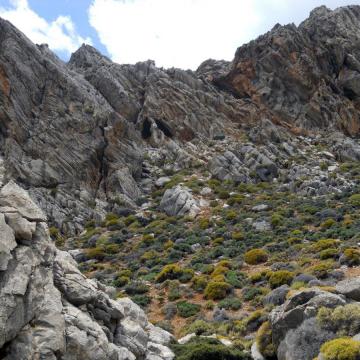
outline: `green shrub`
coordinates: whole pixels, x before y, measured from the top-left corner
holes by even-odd
[[[359,207],[360,205],[360,194],[354,194],[349,198],[349,202],[352,206]]]
[[[326,277],[329,271],[333,270],[334,268],[334,264],[333,260],[325,260],[327,261],[322,261],[322,262],[316,265],[314,265],[306,269],[306,272],[311,274],[321,279]]]
[[[144,283],[139,281],[135,281],[129,284],[125,287],[125,291],[128,295],[143,294],[147,293],[149,290],[149,286]]]
[[[278,213],[274,213],[271,217],[271,222],[272,226],[276,227],[282,225],[282,224],[284,220],[284,219],[282,215]]]
[[[212,242],[212,243],[214,246],[219,245],[220,245],[224,242],[224,238],[222,237],[219,237],[215,238]]]
[[[142,243],[148,246],[149,245],[153,244],[155,240],[153,234],[144,234],[142,238]]]
[[[354,248],[347,248],[349,249],[345,249],[343,253],[343,262],[350,266],[355,266],[360,265],[360,252],[358,249]]]
[[[234,231],[236,232],[232,232],[232,239],[236,241],[243,240],[244,238],[244,237],[243,233],[239,231]]]
[[[169,279],[170,280],[179,279],[183,274],[183,270],[179,265],[175,264],[168,264],[170,265],[166,265],[156,277],[156,282],[162,282]]]
[[[255,287],[252,287],[248,288],[244,288],[242,291],[242,299],[243,297],[244,301],[248,301],[252,300],[256,297],[260,295],[263,295],[263,291],[262,288]]]
[[[245,353],[240,350],[230,347],[223,345],[218,340],[214,339],[194,338],[187,343],[183,345],[178,344],[173,346],[173,349],[177,360],[250,360],[251,356],[247,353]]]
[[[169,284],[168,300],[170,301],[174,301],[180,299],[181,297],[179,282],[177,281],[171,281]]]
[[[338,240],[334,239],[321,239],[314,244],[313,247],[316,252],[319,252],[323,250],[331,248],[335,248],[338,246],[339,242]]]
[[[118,276],[113,282],[113,286],[118,287],[122,287],[126,285],[130,282],[130,278],[126,276]]]
[[[140,294],[136,294],[131,297],[132,301],[139,305],[140,306],[144,308],[150,304],[152,300],[151,299],[148,295]]]
[[[334,219],[330,218],[328,219],[327,219],[323,222],[322,222],[320,226],[324,229],[327,229],[331,227],[335,224],[336,224],[336,221]]]
[[[243,201],[245,197],[243,195],[239,194],[233,194],[235,195],[231,195],[229,199],[228,198],[227,203],[231,206],[235,205],[236,204],[241,204]]]
[[[200,219],[199,220],[199,225],[200,229],[205,230],[209,228],[210,226],[210,222],[208,218],[202,218]]]
[[[289,285],[293,279],[294,277],[294,273],[286,270],[280,270],[278,271],[272,272],[272,273],[269,278],[269,283],[271,287],[272,288],[276,288],[282,285],[287,284]]]
[[[191,269],[183,269],[181,276],[180,275],[179,279],[182,283],[186,283],[193,279],[194,273],[195,272]]]
[[[227,283],[236,288],[241,288],[243,287],[245,282],[246,282],[246,277],[247,277],[246,273],[241,272],[232,270],[230,270],[226,273],[225,278]]]
[[[322,345],[320,350],[325,360],[358,360],[360,357],[360,341],[357,341],[350,338],[339,338],[337,339],[331,340],[327,342]]]
[[[228,199],[230,196],[229,192],[225,190],[220,190],[218,194],[220,199]]]
[[[206,299],[217,300],[219,300],[225,298],[229,291],[230,291],[231,287],[228,283],[221,281],[210,281],[206,287],[204,293]]]
[[[134,215],[130,215],[123,219],[125,225],[128,226],[135,222],[137,219]]]
[[[231,221],[236,219],[238,215],[236,211],[232,210],[230,210],[226,212],[225,219]]]
[[[322,250],[320,253],[320,259],[324,260],[332,258],[335,258],[338,254],[338,250],[333,248],[329,248],[329,249]]]
[[[267,359],[276,358],[275,346],[273,345],[272,340],[272,332],[271,325],[269,321],[265,321],[260,327],[257,332],[256,341],[259,350],[262,355]]]
[[[93,248],[87,249],[86,254],[87,258],[91,259],[95,259],[101,261],[105,258],[106,254],[103,248],[101,247],[97,247]]]
[[[251,265],[254,265],[266,262],[268,258],[268,255],[266,251],[262,249],[253,249],[248,251],[244,254],[244,258],[245,262]]]
[[[319,309],[317,316],[317,320],[320,326],[325,329],[334,332],[339,336],[353,336],[360,332],[360,304],[355,303],[349,304],[343,306],[339,306],[334,309],[323,307]]]
[[[223,308],[227,310],[238,310],[241,308],[242,304],[241,300],[239,298],[233,297],[229,297],[231,298],[226,298],[222,300],[218,303],[219,308]]]
[[[178,313],[180,317],[187,318],[195,315],[199,312],[201,308],[201,306],[197,304],[190,303],[186,301],[181,301],[176,304]]]
[[[206,287],[208,283],[208,277],[203,275],[198,275],[200,276],[194,276],[192,280],[192,288],[197,291],[200,292],[202,292]]]
[[[186,326],[183,332],[186,334],[189,334],[194,333],[199,336],[200,335],[211,335],[214,331],[214,327],[209,323],[203,320],[196,320],[187,326]]]

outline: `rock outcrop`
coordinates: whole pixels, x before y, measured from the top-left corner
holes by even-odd
[[[333,11],[323,6],[312,11],[309,18],[297,27],[293,24],[282,26],[277,23],[272,30],[238,49],[229,72],[213,80],[220,87],[240,98],[246,97],[252,100],[265,115],[275,123],[282,124],[297,131],[295,127],[309,129],[340,129],[351,135],[358,135],[360,127],[359,108],[359,80],[360,74],[358,42],[359,38],[360,6],[341,7]]]
[[[359,291],[359,278],[354,279],[346,280],[339,282],[336,288],[337,293],[332,293],[314,288],[298,292],[292,296],[283,304],[274,309],[269,315],[272,332],[272,339],[279,360],[305,360],[314,358],[319,354],[320,346],[325,342],[339,336],[330,330],[321,326],[317,319],[318,310],[323,307],[330,309],[343,306],[346,304],[359,304],[354,302],[354,298],[357,302],[359,297],[353,296]]]
[[[1,357],[6,360],[21,359],[54,359],[133,360],[137,358],[152,360],[171,360],[175,357],[167,346],[173,339],[169,333],[149,323],[142,309],[127,298],[115,301],[108,295],[114,292],[111,288],[107,288],[96,281],[88,279],[80,273],[75,262],[69,253],[56,249],[50,240],[45,215],[34,203],[26,192],[13,182],[9,182],[0,190],[0,225],[1,229],[0,242],[0,341]]]
[[[187,214],[193,216],[197,214],[200,210],[200,208],[197,200],[194,198],[189,189],[188,189],[179,185],[167,190],[166,190],[162,199],[160,203],[160,207],[167,215],[172,216],[181,216]]]

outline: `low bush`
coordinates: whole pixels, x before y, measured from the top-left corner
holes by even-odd
[[[143,294],[147,293],[149,290],[149,286],[142,282],[136,281],[129,284],[125,287],[125,291],[128,295]]]
[[[284,218],[281,214],[275,213],[271,216],[271,222],[272,226],[277,227],[283,224],[284,220]]]
[[[317,320],[320,326],[324,329],[337,333],[338,336],[353,336],[360,332],[360,305],[355,303],[353,304],[348,304],[343,306],[339,306],[334,309],[323,307],[319,309],[317,316]]]
[[[244,301],[248,301],[252,300],[256,297],[260,295],[263,295],[263,292],[261,288],[255,287],[251,287],[249,288],[244,288],[242,291],[242,297]]]
[[[232,239],[236,241],[243,240],[244,238],[244,237],[243,233],[239,231],[236,231],[232,233]]]
[[[95,259],[101,261],[105,258],[106,254],[103,248],[104,247],[97,247],[93,248],[87,249],[86,254],[87,258],[91,259]]]
[[[126,285],[130,282],[130,278],[127,276],[119,276],[115,278],[113,282],[113,286],[118,287],[122,287]]]
[[[306,272],[317,277],[318,278],[323,279],[321,278],[326,278],[329,272],[334,269],[334,262],[331,260],[325,260],[327,261],[322,261],[321,263],[314,265],[306,269]]]
[[[273,288],[273,289],[285,284],[290,285],[290,284],[294,277],[294,273],[286,270],[281,270],[273,272],[272,273],[269,278],[269,283],[271,288]]]
[[[248,251],[244,254],[244,258],[245,262],[251,265],[254,265],[266,262],[268,259],[268,255],[266,251],[262,249],[253,249]]]
[[[190,303],[186,301],[181,301],[176,304],[178,313],[180,317],[187,318],[195,315],[199,312],[201,308],[201,306],[197,304]]]
[[[138,305],[144,308],[148,306],[151,302],[152,301],[150,297],[148,295],[140,294],[136,294],[131,297],[132,301],[136,303]]]
[[[340,338],[332,340],[327,342],[322,345],[320,351],[323,356],[324,360],[358,360],[360,357],[360,341],[357,341],[350,338]]]
[[[242,304],[241,300],[239,298],[233,297],[229,297],[231,298],[226,298],[222,300],[218,303],[218,307],[221,308],[223,308],[227,310],[238,310],[241,308]]]
[[[214,327],[209,323],[203,320],[196,320],[184,328],[183,334],[189,334],[194,333],[199,336],[200,335],[211,335],[214,331]]]
[[[210,281],[206,287],[204,293],[206,299],[215,300],[219,300],[224,299],[229,292],[231,288],[231,287],[228,283],[221,281]]]
[[[261,354],[267,359],[276,359],[276,354],[275,347],[272,342],[272,331],[271,326],[269,321],[265,321],[260,327],[257,332],[256,340],[257,346]]]
[[[162,282],[166,280],[170,280],[179,279],[183,274],[183,270],[179,265],[175,264],[168,264],[170,265],[166,265],[156,277],[156,282]]]
[[[228,347],[222,344],[218,340],[214,339],[194,338],[187,343],[183,345],[173,345],[173,349],[177,360],[250,360],[251,356],[247,353],[232,347]]]
[[[353,194],[353,195],[349,197],[349,202],[352,206],[359,207],[360,207],[360,194]]]
[[[319,240],[313,245],[313,249],[317,252],[331,248],[335,248],[338,246],[339,242],[338,240],[334,239],[322,239],[320,240]]]
[[[192,287],[195,291],[202,292],[206,287],[208,283],[208,277],[203,275],[198,275],[200,276],[194,276],[192,280]]]
[[[329,259],[337,257],[338,253],[338,250],[333,248],[329,248],[329,249],[322,250],[320,253],[320,259],[323,260]]]
[[[355,266],[360,265],[360,251],[359,249],[351,248],[347,248],[349,249],[345,249],[343,253],[342,262],[350,266]]]

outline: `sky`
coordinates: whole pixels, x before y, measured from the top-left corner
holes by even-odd
[[[56,54],[65,61],[84,43],[90,44],[114,61],[120,63],[134,63],[151,59],[155,61],[157,66],[166,68],[175,67],[194,70],[205,60],[210,58],[217,59],[232,60],[237,48],[269,30],[277,23],[284,25],[290,23],[298,24],[306,18],[314,7],[325,5],[331,9],[351,4],[360,5],[360,0],[222,0],[0,0],[0,16],[10,21],[35,43],[47,43]]]

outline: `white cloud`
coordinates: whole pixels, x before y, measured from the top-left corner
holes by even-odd
[[[34,42],[40,44],[47,43],[52,50],[62,52],[69,54],[77,50],[82,43],[91,43],[91,39],[81,37],[77,32],[74,24],[69,16],[60,16],[55,20],[49,23],[30,8],[27,0],[10,0],[11,6],[7,8],[0,7],[0,17],[8,20],[19,29]]]
[[[298,23],[307,17],[311,9],[324,3],[332,8],[353,3],[359,3],[359,0],[306,0],[299,1],[288,0],[93,0],[89,8],[89,21],[98,33],[100,40],[105,46],[113,60],[122,63],[132,63],[149,59],[155,60],[158,66],[188,68],[195,69],[200,63],[208,58],[213,58],[231,60],[237,47],[255,38],[271,28],[276,23]]]
[[[235,48],[234,44],[239,44],[249,40],[260,20],[253,3],[248,1],[230,0],[139,0],[131,1],[103,0],[94,0],[89,9],[89,16],[90,24],[97,30],[100,40],[106,47],[113,60],[122,63],[132,63],[149,59],[155,60],[158,66],[171,67],[194,68],[207,58],[216,58],[223,57],[229,59],[233,56]]]

